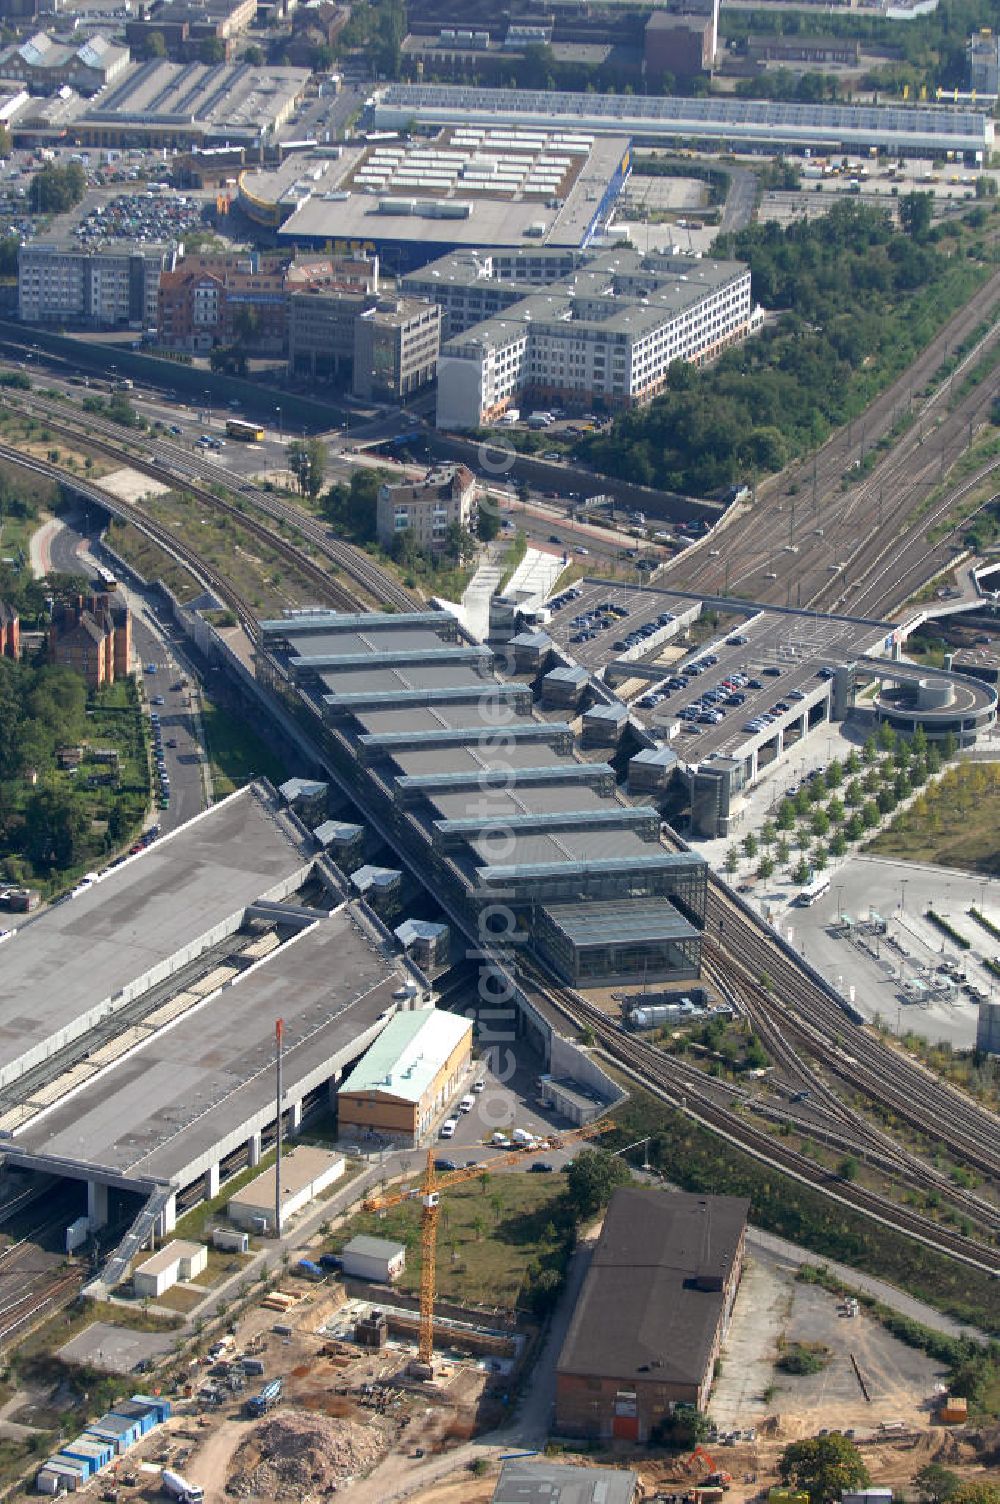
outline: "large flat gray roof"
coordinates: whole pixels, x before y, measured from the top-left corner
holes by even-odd
[[[463,819],[472,813],[502,820],[526,814],[564,814],[610,808],[610,801],[596,790],[583,784],[489,789],[479,791],[435,792],[432,803],[444,819]]]
[[[403,774],[409,776],[427,773],[472,772],[476,770],[530,768],[542,766],[559,766],[572,763],[573,759],[551,747],[541,747],[537,744],[516,742],[497,747],[493,734],[487,736],[482,747],[478,746],[473,732],[468,745],[409,750],[395,754],[393,760]]]
[[[5,946],[0,964],[0,1085],[5,1085],[93,1026],[95,1022],[170,974],[181,951],[189,958],[237,925],[246,906],[260,898],[284,896],[299,884],[312,860],[312,839],[267,783],[258,782],[233,795],[117,867],[81,895],[56,905],[23,927]]]
[[[156,1034],[77,1093],[27,1125],[9,1145],[16,1155],[57,1156],[79,1166],[101,1167],[127,1179],[177,1180],[181,1185],[204,1158],[217,1157],[232,1136],[244,1132],[257,1114],[273,1119],[275,1020],[284,1018],[284,1083],[287,1102],[314,1085],[309,1076],[331,1073],[337,1060],[353,1060],[392,1001],[401,977],[362,932],[346,908],[304,930],[211,999]]]
[[[379,666],[379,658],[373,654],[370,666],[324,670],[318,675],[329,694],[401,690],[483,686],[484,691],[489,681],[482,679],[471,664],[460,662],[387,667]]]

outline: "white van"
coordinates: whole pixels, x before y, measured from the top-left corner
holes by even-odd
[[[459,1105],[459,1113],[464,1114],[470,1113],[475,1104],[475,1097],[471,1094],[466,1094],[461,1099]]]
[[[441,1139],[449,1139],[453,1137],[458,1125],[458,1119],[453,1117],[445,1120],[438,1132]]]

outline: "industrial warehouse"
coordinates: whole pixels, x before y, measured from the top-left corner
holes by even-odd
[[[693,978],[699,975],[707,880],[706,864],[692,853],[667,851],[659,841],[659,813],[654,805],[619,803],[607,745],[587,757],[566,721],[533,715],[531,681],[503,683],[495,674],[492,650],[460,639],[456,620],[439,612],[355,615],[320,612],[264,622],[257,672],[264,684],[299,712],[304,702],[316,719],[315,734],[338,778],[379,822],[390,840],[453,906],[462,923],[505,945],[529,940],[557,972],[575,985],[605,985],[630,979]],[[516,933],[492,929],[499,899],[516,924]]]
[[[495,131],[485,130],[450,130],[415,144],[396,140],[318,149],[308,156],[295,155],[273,172],[246,172],[240,179],[239,202],[246,215],[260,223],[281,226],[278,242],[303,247],[352,246],[376,251],[386,271],[408,271],[459,247],[517,249],[528,243],[568,250],[583,250],[608,221],[631,168],[628,135],[600,139],[569,130]]]
[[[740,1283],[749,1201],[731,1196],[698,1196],[630,1185],[615,1190],[556,1365],[556,1431],[605,1442],[613,1440],[648,1442],[655,1427],[679,1405],[704,1410]]]

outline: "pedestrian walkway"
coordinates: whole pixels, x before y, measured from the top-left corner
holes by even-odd
[[[565,556],[529,547],[504,590],[505,596],[515,599],[524,607],[535,608],[542,605],[566,567]]]
[[[454,608],[465,626],[479,642],[485,641],[489,632],[489,605],[500,584],[502,573],[496,549],[490,548],[466,589],[458,608]]]

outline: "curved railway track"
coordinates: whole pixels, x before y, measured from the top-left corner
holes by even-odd
[[[777,1024],[769,1009],[770,995],[763,987],[744,978],[737,981],[727,969],[725,956],[710,942],[705,943],[708,956],[704,970],[750,1024],[773,1061],[790,1080],[809,1093],[810,1109],[816,1113],[829,1140],[849,1152],[859,1153],[895,1177],[923,1192],[935,1192],[992,1235],[1000,1235],[1000,1206],[956,1185],[947,1174],[909,1151],[844,1101],[826,1080],[793,1046],[783,1025]],[[812,1122],[806,1121],[798,1125],[807,1134],[816,1130]]]
[[[723,974],[738,983],[757,985],[759,1006],[781,1033],[793,1036],[831,1072],[865,1099],[881,1103],[914,1128],[948,1149],[958,1160],[1000,1183],[1000,1119],[849,1019],[838,999],[817,982],[748,916],[719,879],[711,877],[705,927],[710,943],[724,936]],[[766,990],[759,986],[764,975],[770,983]]]
[[[522,983],[579,1028],[589,1028],[606,1054],[638,1081],[689,1117],[757,1159],[880,1223],[992,1276],[1000,1272],[1000,1255],[994,1247],[946,1227],[921,1214],[827,1170],[730,1107],[719,1104],[706,1092],[706,1074],[636,1038],[623,1034],[604,1012],[570,989],[556,990],[538,969],[521,962]]]
[[[133,440],[144,453],[135,454],[126,429],[95,414],[78,419],[66,405],[33,394],[22,403],[9,391],[4,394],[6,405],[29,416],[42,418],[48,426],[176,490],[185,490],[209,507],[219,510],[277,552],[290,564],[333,598],[331,603],[350,610],[369,609],[372,601],[401,610],[413,610],[414,602],[410,593],[355,546],[337,539],[328,527],[253,484],[192,453],[181,445],[152,435]],[[247,513],[250,506],[284,528],[291,528],[324,558],[372,599],[366,600],[353,593],[342,581],[332,578],[309,553]],[[222,485],[244,504],[235,506],[208,489],[212,485]],[[146,514],[135,508],[136,526]],[[67,483],[75,484],[75,477],[66,476]]]

